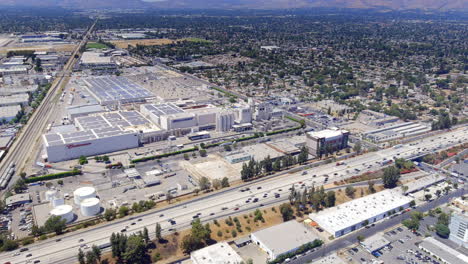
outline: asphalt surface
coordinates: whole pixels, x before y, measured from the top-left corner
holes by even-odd
[[[351,245],[357,242],[357,236],[369,237],[377,233],[388,229],[394,226],[400,224],[404,220],[410,217],[410,212],[398,216],[375,224],[375,226],[370,228],[364,228],[348,235],[342,238],[337,239],[330,243],[326,244],[314,252],[303,256],[289,262],[289,263],[294,264],[301,264],[310,262],[313,260],[326,256],[331,253]],[[459,189],[432,201],[428,203],[422,205],[416,208],[415,211],[424,212],[428,211],[441,205],[449,202],[450,199],[464,195],[466,192],[466,187],[464,187]]]

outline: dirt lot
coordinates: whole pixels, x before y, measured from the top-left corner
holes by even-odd
[[[0,47],[0,54],[5,54],[9,51],[21,50],[25,50],[46,51],[50,51],[67,52],[71,52],[75,48],[75,44],[64,44],[62,45],[42,45],[23,47]]]
[[[119,48],[128,48],[129,45],[136,46],[137,44],[140,45],[148,46],[155,45],[165,45],[173,43],[175,41],[168,39],[143,39],[139,40],[120,40],[110,41]]]

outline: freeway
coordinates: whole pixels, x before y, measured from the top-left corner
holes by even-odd
[[[30,118],[27,124],[22,129],[0,165],[0,176],[4,173],[7,168],[7,165],[12,162],[16,165],[17,171],[15,176],[10,181],[6,189],[14,184],[24,164],[28,162],[32,154],[35,154],[34,150],[48,122],[50,116],[54,109],[55,105],[56,94],[60,91],[62,86],[66,85],[69,79],[65,76],[69,76],[75,64],[79,58],[78,54],[81,48],[85,45],[90,34],[94,29],[96,21],[88,30],[79,44],[75,48],[68,61],[52,84],[48,92],[43,101]],[[0,195],[4,195],[1,191]]]
[[[437,150],[451,147],[467,140],[467,127],[456,129],[442,134],[447,138],[457,140],[448,140],[439,135],[395,148],[387,149],[354,157],[347,160],[345,165],[326,164],[318,167],[294,173],[285,174],[281,177],[270,177],[247,183],[237,187],[224,190],[181,203],[170,206],[163,209],[158,209],[134,216],[136,219],[127,218],[121,219],[82,230],[62,235],[59,248],[55,239],[49,239],[30,245],[27,253],[33,254],[28,259],[22,254],[18,256],[12,256],[13,252],[7,252],[0,254],[0,259],[14,263],[24,263],[28,260],[39,260],[46,263],[72,263],[76,261],[76,255],[81,244],[94,245],[102,245],[108,242],[111,233],[126,229],[126,234],[139,231],[146,227],[153,233],[155,223],[159,222],[166,234],[174,229],[180,230],[189,226],[196,214],[204,222],[230,215],[235,215],[252,210],[259,207],[277,204],[287,201],[290,187],[294,184],[300,189],[304,186],[320,186],[326,183],[328,178],[331,182],[369,171],[374,171],[386,166],[384,161],[398,157],[407,158],[425,149]],[[176,224],[171,224],[168,220],[174,220]],[[276,198],[274,193],[278,193],[281,197]],[[83,242],[78,241],[82,238]]]
[[[376,225],[368,229],[365,228],[352,233],[342,238],[336,240],[322,247],[315,251],[300,257],[288,263],[295,264],[299,264],[308,263],[315,259],[317,259],[326,256],[331,253],[351,245],[357,242],[357,236],[369,237],[379,232],[386,230],[399,224],[404,220],[409,218],[411,214],[403,214],[396,217],[374,224]],[[422,205],[417,208],[416,211],[425,212],[444,204],[448,202],[453,198],[462,196],[462,195],[466,194],[466,187],[459,189],[432,201]]]

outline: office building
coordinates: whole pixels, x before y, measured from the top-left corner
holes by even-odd
[[[347,147],[348,145],[349,132],[345,130],[340,130],[337,128],[333,128],[315,132],[308,132],[306,135],[306,146],[310,154],[320,157],[325,154],[330,153],[341,150]]]

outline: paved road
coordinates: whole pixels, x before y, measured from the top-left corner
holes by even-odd
[[[410,217],[410,213],[406,213],[382,222],[375,224],[375,226],[368,229],[365,228],[329,243],[312,253],[301,257],[297,259],[290,262],[292,264],[300,264],[310,262],[315,259],[317,259],[326,256],[331,253],[351,245],[357,242],[357,236],[369,237],[377,233],[388,229],[394,226],[400,224],[404,220]],[[421,212],[425,212],[437,207],[448,202],[451,199],[455,197],[459,197],[466,194],[466,186],[450,193],[423,205],[414,210]]]
[[[305,175],[302,171],[291,173],[283,173],[284,177],[276,177],[254,181],[241,186],[225,190],[162,209],[158,209],[138,215],[141,221],[134,220],[127,218],[88,228],[88,229],[62,235],[59,248],[55,239],[45,240],[28,246],[31,260],[38,259],[46,263],[68,263],[74,261],[79,247],[82,243],[77,241],[81,238],[85,239],[84,243],[100,245],[108,243],[110,234],[114,232],[119,232],[128,225],[127,233],[137,232],[146,227],[153,232],[156,221],[160,223],[166,233],[171,228],[182,229],[189,226],[193,216],[201,212],[200,218],[204,222],[223,217],[253,210],[258,207],[281,203],[288,199],[289,192],[288,188],[293,184],[300,189],[302,184],[320,186],[325,183],[325,178],[329,177],[331,182],[345,178],[368,171],[382,169],[382,161],[396,157],[405,157],[410,156],[420,148],[437,148],[442,142],[436,138],[429,138],[415,143],[397,148],[387,149],[351,158],[346,160],[346,165],[337,166],[332,163],[309,169]],[[28,259],[23,255],[12,257],[13,252],[0,253],[0,259],[14,263],[25,263]],[[466,142],[468,138],[464,128],[446,133],[447,136],[460,138]],[[173,219],[177,222],[173,227],[167,219]],[[273,193],[279,193],[281,197],[276,199]],[[239,191],[247,187],[251,189],[248,191]],[[253,203],[254,198],[260,199],[257,203]],[[250,203],[246,201],[250,198]]]
[[[95,22],[85,35],[79,45],[77,45],[70,58],[58,76],[54,81],[48,93],[43,100],[43,101],[33,114],[26,125],[22,129],[17,138],[0,164],[0,176],[4,173],[8,165],[13,162],[16,166],[17,171],[10,181],[6,189],[14,185],[24,164],[29,161],[30,156],[35,153],[34,148],[41,139],[41,135],[45,128],[49,119],[50,114],[54,111],[56,94],[59,92],[61,87],[66,84],[69,75],[75,63],[80,58],[75,58],[82,46],[85,45],[90,34],[94,30]],[[6,191],[4,190],[0,192],[0,196]]]

